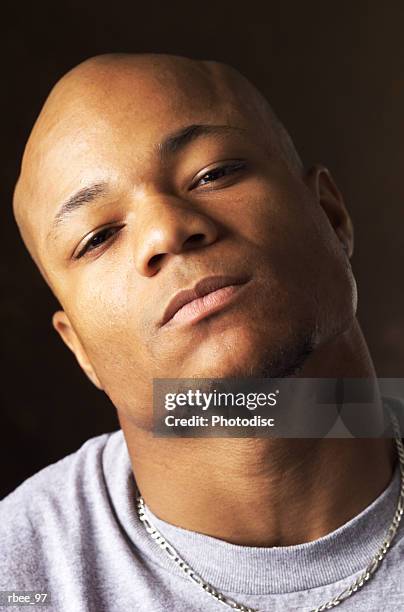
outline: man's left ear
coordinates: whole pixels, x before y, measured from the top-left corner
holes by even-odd
[[[312,192],[325,213],[332,227],[348,257],[352,258],[354,242],[353,231],[353,225],[345,205],[342,195],[335,183],[329,170],[324,166],[317,164],[308,171],[305,177],[305,182],[307,186]]]

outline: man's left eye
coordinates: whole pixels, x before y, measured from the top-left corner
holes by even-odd
[[[245,161],[237,161],[237,162],[220,166],[212,169],[205,173],[196,183],[193,187],[196,187],[208,184],[241,170],[245,167]]]

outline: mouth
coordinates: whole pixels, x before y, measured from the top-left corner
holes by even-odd
[[[191,289],[180,291],[171,299],[160,322],[160,327],[190,323],[195,323],[204,318],[222,309],[233,301],[241,288],[250,280],[246,277],[210,276],[202,279]]]

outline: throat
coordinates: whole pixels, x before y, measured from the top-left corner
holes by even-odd
[[[390,439],[242,439],[176,440],[173,454],[173,442],[159,439],[160,458],[164,446],[168,446],[166,456],[152,463],[139,461],[139,451],[132,463],[138,487],[148,507],[159,518],[174,525],[238,545],[264,547],[297,545],[318,539],[333,531],[358,514],[385,489],[392,477],[395,460],[394,446]],[[371,472],[372,478],[364,477]]]

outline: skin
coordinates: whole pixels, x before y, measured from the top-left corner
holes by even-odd
[[[116,408],[140,491],[154,514],[174,524],[238,544],[262,546],[299,544],[329,533],[361,511],[387,486],[395,463],[391,440],[363,439],[155,439],[151,432],[152,378],[282,376],[375,378],[375,371],[356,317],[356,286],[349,260],[353,249],[353,227],[341,194],[327,169],[319,165],[305,171],[289,137],[261,95],[236,71],[220,64],[159,55],[112,55],[90,59],[64,76],[49,95],[27,144],[14,200],[15,216],[27,247],[62,307],[53,315],[53,325],[94,384],[107,393]],[[192,325],[162,327],[158,325],[169,299],[182,288],[190,288],[200,279],[211,274],[245,274],[250,280],[247,289],[227,308]],[[163,158],[157,144],[181,128],[198,123],[232,127],[219,134],[203,135]],[[93,184],[108,184],[108,192],[76,210],[54,228],[54,219],[62,203],[80,188]],[[76,259],[86,240],[104,226],[112,228],[98,238],[98,246]],[[217,169],[227,165],[226,175]]]

